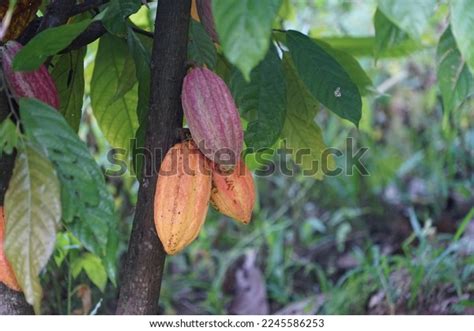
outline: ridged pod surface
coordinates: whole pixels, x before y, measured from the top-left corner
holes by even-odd
[[[211,0],[196,0],[197,10],[200,20],[208,34],[214,42],[219,42],[218,35],[215,28],[214,17],[213,17]]]
[[[2,49],[2,66],[5,79],[10,91],[17,100],[23,97],[29,97],[38,99],[54,108],[59,109],[59,96],[56,86],[46,67],[43,65],[38,69],[34,71],[29,71],[21,72],[13,71],[12,65],[13,59],[23,46],[16,41],[9,41]]]
[[[231,173],[222,172],[217,165],[213,166],[211,203],[216,210],[225,215],[245,224],[250,222],[255,202],[255,189],[254,180],[252,174],[242,159]]]
[[[4,211],[2,206],[0,206],[0,281],[10,288],[17,291],[21,290],[14,273],[12,268],[5,254],[4,248],[5,232],[5,222]]]
[[[201,153],[192,141],[187,141],[174,145],[167,153],[161,165],[155,193],[154,208],[154,219],[157,232],[166,252],[171,255],[177,254],[192,242],[198,235],[207,215],[212,185],[211,174],[209,162]]]
[[[193,139],[203,154],[214,162],[225,165],[232,166],[237,164],[242,150],[243,142],[243,132],[239,114],[233,98],[228,88],[223,80],[217,75],[207,68],[193,68],[187,74],[184,80],[182,94],[182,103],[185,114]]]

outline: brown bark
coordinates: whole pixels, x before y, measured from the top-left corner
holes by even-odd
[[[163,155],[177,140],[177,132],[182,126],[183,117],[180,97],[182,82],[186,71],[185,66],[187,51],[189,17],[191,0],[160,0],[158,4],[151,64],[151,84],[149,109],[145,142],[145,148],[152,153],[148,153],[144,163],[143,176],[140,185],[135,217],[126,262],[123,269],[117,314],[156,314],[158,310],[158,300],[166,255],[156,233],[153,218],[153,203],[158,171]]]

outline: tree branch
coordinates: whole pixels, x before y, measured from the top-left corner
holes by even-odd
[[[48,28],[53,27],[65,24],[69,18],[71,10],[75,4],[75,0],[52,0],[48,6],[37,31],[38,33]]]
[[[59,53],[67,53],[73,50],[78,49],[91,43],[100,37],[107,32],[101,21],[94,21],[87,27],[85,31],[81,33],[78,37],[73,40],[69,46]]]
[[[135,217],[126,262],[122,271],[121,287],[117,310],[117,314],[156,314],[166,255],[156,233],[153,217],[153,205],[158,171],[161,163],[162,157],[177,140],[177,130],[182,127],[183,115],[180,97],[183,79],[185,74],[185,64],[187,52],[188,31],[191,0],[160,0],[158,5],[151,63],[151,82],[149,110],[145,140],[145,149],[155,154],[146,157],[142,174],[153,174],[141,179]],[[156,150],[163,151],[156,156]]]
[[[71,17],[85,12],[99,7],[104,4],[110,1],[111,0],[89,0],[75,5],[70,11],[69,16]]]

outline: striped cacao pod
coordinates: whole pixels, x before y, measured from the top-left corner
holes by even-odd
[[[213,41],[218,43],[219,41],[217,32],[216,32],[214,19],[212,11],[212,7],[211,0],[196,0],[197,10],[200,20],[204,27],[206,31]]]
[[[4,211],[2,206],[0,206],[0,281],[10,288],[17,291],[21,290],[19,285],[17,281],[11,265],[7,259],[4,249],[5,232],[5,222]]]
[[[218,165],[214,164],[213,169],[212,182],[211,205],[221,213],[245,224],[249,223],[251,218],[253,209],[255,202],[255,187],[252,174],[242,159],[238,164],[232,172],[228,173],[220,170]]]
[[[12,65],[13,59],[22,47],[18,42],[10,41],[3,47],[2,56],[2,66],[5,80],[13,96],[18,100],[19,98],[26,97],[35,98],[57,109],[59,108],[59,96],[56,86],[46,67],[43,64],[39,69],[32,71],[18,72],[13,70]]]
[[[184,111],[193,139],[198,146],[202,153],[212,161],[225,166],[235,166],[240,158],[243,144],[243,132],[239,114],[231,93],[223,80],[213,72],[206,68],[194,68],[189,71],[184,80],[182,94],[182,103]]]
[[[207,214],[212,185],[210,164],[191,140],[174,145],[168,152],[161,165],[155,193],[154,208],[154,219],[157,232],[166,252],[171,255],[177,254],[187,246],[197,237],[204,222]]]

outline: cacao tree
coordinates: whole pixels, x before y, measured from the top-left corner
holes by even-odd
[[[378,59],[407,54],[428,47],[420,41],[431,17],[437,9],[437,0],[411,1],[379,1],[374,17],[375,35],[364,39],[354,37],[324,38],[319,35],[287,29],[285,19],[294,9],[290,0],[161,0],[157,2],[137,0],[18,0],[2,1],[0,8],[2,23],[0,133],[0,268],[0,313],[15,314],[40,313],[44,291],[40,280],[49,263],[59,266],[67,259],[72,277],[84,272],[102,292],[108,284],[120,288],[116,314],[154,314],[158,312],[158,302],[166,254],[178,254],[198,236],[210,204],[218,211],[244,224],[250,222],[256,198],[253,178],[245,158],[280,148],[289,149],[294,160],[303,170],[319,166],[312,176],[320,181],[335,164],[333,156],[325,152],[324,132],[314,119],[319,112],[324,112],[358,128],[361,120],[364,96],[375,92],[372,83],[356,58],[361,56]],[[438,83],[445,113],[453,112],[473,93],[474,52],[472,30],[474,21],[462,13],[474,10],[472,0],[455,0],[442,5],[449,20],[437,45]],[[120,260],[118,227],[120,219],[107,177],[91,151],[99,147],[81,129],[87,122],[106,138],[110,150],[121,150],[120,160],[127,165],[128,173],[139,186],[132,229],[124,258]],[[74,253],[63,252],[60,243],[77,247]],[[310,150],[308,157],[297,157],[300,149]]]

